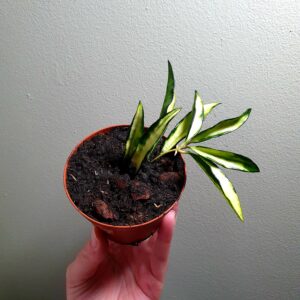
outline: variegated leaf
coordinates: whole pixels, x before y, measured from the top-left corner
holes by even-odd
[[[170,150],[176,145],[183,139],[187,136],[189,128],[190,128],[192,119],[192,112],[189,112],[175,127],[164,142],[161,152],[164,153]],[[216,106],[220,104],[221,103],[210,103],[204,105],[204,120],[207,116]]]
[[[220,122],[214,126],[205,130],[201,132],[195,136],[190,140],[190,143],[196,143],[205,141],[210,139],[213,138],[227,134],[241,127],[247,120],[250,114],[251,110],[249,107],[243,114],[238,117],[230,119],[224,120]]]
[[[176,97],[174,91],[175,85],[175,81],[172,66],[170,62],[168,60],[168,79],[166,91],[164,100],[160,115],[160,118],[164,117],[168,112],[172,111],[175,106]]]
[[[221,104],[222,103],[217,102],[212,103],[204,104],[204,120],[210,112],[217,106]]]
[[[204,109],[202,100],[199,95],[197,91],[195,91],[195,95],[193,107],[192,112],[192,119],[186,141],[187,142],[197,134],[201,129],[203,121]]]
[[[153,124],[150,127],[141,138],[139,143],[134,154],[133,155],[131,161],[131,167],[132,167],[137,171],[138,171],[145,157],[148,153],[153,147],[153,146],[161,137],[166,129],[166,128],[169,123],[175,116],[180,110],[181,109],[174,109],[174,110],[170,112],[162,118],[158,120]]]
[[[244,221],[242,210],[240,203],[239,198],[232,184],[222,171],[212,162],[196,154],[190,153],[191,155],[197,163],[203,170],[215,185],[219,189],[226,199],[234,211],[241,221]]]
[[[164,142],[161,152],[166,152],[171,149],[179,142],[184,138],[185,138],[188,132],[192,118],[192,114],[190,111],[175,127],[171,132],[168,137]]]
[[[172,99],[172,100],[167,109],[167,113],[171,111],[175,108],[176,100],[176,96],[175,91]]]
[[[124,159],[126,160],[130,159],[134,152],[139,142],[139,140],[142,136],[144,132],[144,112],[142,103],[140,101],[137,108],[136,112],[131,123],[128,137],[126,142]]]
[[[231,152],[220,150],[205,147],[197,146],[191,146],[190,149],[197,154],[224,167],[230,169],[238,170],[246,172],[259,172],[259,169],[257,165],[250,159],[242,155]]]

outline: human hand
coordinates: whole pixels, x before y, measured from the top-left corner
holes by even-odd
[[[162,220],[159,230],[150,238],[137,246],[121,245],[108,240],[98,228],[93,228],[91,239],[80,252],[72,263],[68,266],[66,276],[66,291],[68,300],[74,300],[82,299],[87,300],[98,299],[112,300],[116,299],[133,300],[154,300],[158,299],[163,287],[164,277],[167,267],[169,252],[173,233],[176,221],[175,217],[177,208],[177,203],[175,209],[170,211]]]

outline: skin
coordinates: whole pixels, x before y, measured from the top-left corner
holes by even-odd
[[[137,246],[122,245],[109,241],[98,228],[93,228],[90,240],[79,253],[73,262],[68,266],[66,274],[66,291],[68,300],[92,299],[127,300],[154,300],[159,299],[163,286],[164,276],[166,272],[170,247],[176,220],[177,205],[175,209],[170,211],[162,220],[159,230],[150,238]]]

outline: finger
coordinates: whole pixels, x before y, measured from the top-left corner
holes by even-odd
[[[173,208],[174,212],[175,210],[175,215],[177,216],[179,206],[179,202],[177,200]]]
[[[93,228],[92,231],[90,240],[79,253],[73,262],[68,266],[66,278],[67,280],[67,284],[69,287],[76,286],[83,284],[90,278],[95,274],[100,263],[105,259],[107,251],[107,241],[102,232],[97,228]]]
[[[163,279],[167,266],[168,258],[173,234],[176,222],[176,214],[174,210],[171,210],[163,219],[160,227],[157,234],[157,238],[153,250],[153,255],[151,259],[151,268],[152,272],[159,280]]]
[[[147,244],[147,246],[151,248],[152,250],[154,243],[155,245],[157,238],[158,234],[157,230],[150,238],[143,243],[144,244],[148,243]],[[179,204],[177,200],[176,202],[172,209],[175,212],[175,216],[177,216],[178,212]]]

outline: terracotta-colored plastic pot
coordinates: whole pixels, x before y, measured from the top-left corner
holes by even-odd
[[[68,198],[75,209],[85,218],[89,221],[95,226],[99,228],[106,233],[109,239],[121,244],[133,244],[137,243],[146,239],[150,236],[157,230],[164,215],[168,213],[174,206],[179,199],[182,192],[184,188],[186,181],[186,173],[184,160],[184,177],[181,191],[179,196],[176,202],[159,216],[144,223],[128,226],[130,225],[118,226],[112,225],[97,221],[84,213],[75,205],[69,193],[67,186],[67,171],[70,159],[77,150],[82,143],[91,139],[95,136],[101,134],[108,132],[112,129],[116,127],[126,127],[129,125],[116,125],[114,126],[108,127],[94,132],[85,138],[73,149],[68,158],[65,164],[63,178],[64,189]]]

